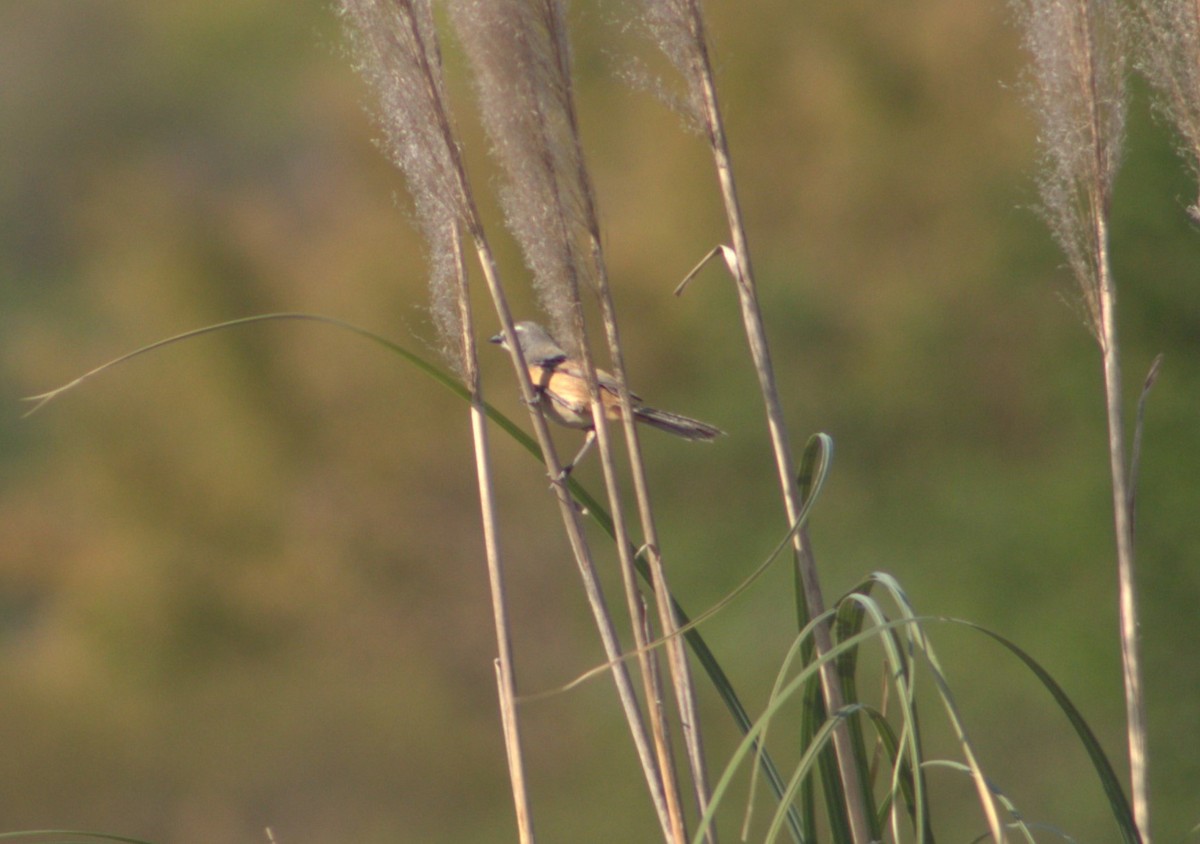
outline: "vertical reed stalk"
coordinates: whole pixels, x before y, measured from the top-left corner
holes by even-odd
[[[1188,162],[1195,176],[1200,177],[1200,0],[1137,0],[1133,3],[1135,30],[1138,36],[1137,66],[1154,87],[1158,110],[1176,129],[1182,154]],[[1134,506],[1141,430],[1140,419],[1146,393],[1157,376],[1161,355],[1152,366],[1143,391],[1129,472],[1125,533],[1128,546],[1123,556],[1130,564],[1120,568],[1122,645],[1125,674],[1127,718],[1130,724],[1129,744],[1134,813],[1145,841],[1149,841],[1150,828],[1145,717],[1137,642],[1137,608],[1133,565]],[[1106,383],[1120,384],[1119,371],[1110,369],[1106,357]],[[1193,222],[1200,222],[1200,203],[1198,199],[1188,210]],[[1124,442],[1119,431],[1113,431],[1110,424],[1110,451],[1114,440]],[[1109,303],[1115,313],[1115,295]],[[1115,324],[1113,320],[1112,333],[1115,350]],[[1114,479],[1120,467],[1113,463]],[[1118,533],[1122,533],[1122,524],[1118,522]]]
[[[631,473],[644,540],[643,545],[651,578],[671,676],[698,809],[703,816],[709,801],[706,769],[694,687],[683,640],[674,634],[678,627],[667,582],[640,443],[616,317],[616,310],[603,253],[595,195],[583,157],[564,31],[562,37],[551,39],[556,67],[563,82],[563,116],[567,125],[566,139],[575,149],[566,159],[574,164],[574,172],[563,174],[576,184],[592,270],[590,277],[600,303],[611,364],[623,412],[623,424]],[[614,517],[620,508],[605,421],[595,383],[591,383],[594,420]],[[618,531],[618,551],[627,583],[627,595],[636,592],[636,578],[623,534]],[[709,830],[705,838],[716,844],[716,830]],[[585,367],[591,380],[595,373],[588,360]],[[664,770],[672,767],[669,754],[664,760]],[[561,28],[561,16],[555,15],[554,19]],[[646,643],[639,641],[639,653]],[[635,637],[640,626],[634,623]],[[649,673],[651,665],[642,668]]]
[[[462,376],[471,400],[471,423],[487,566],[498,651],[496,666],[501,719],[519,837],[522,844],[532,844],[534,837],[515,702],[516,684],[496,514],[486,422],[459,220],[469,198],[444,105],[441,60],[429,4],[418,0],[396,0],[388,6],[374,0],[343,0],[341,10],[362,74],[372,83],[381,100],[378,116],[388,140],[388,151],[407,177],[432,254],[431,285],[434,315],[445,343],[458,345],[452,361]]]
[[[766,410],[768,428],[788,524],[796,524],[800,510],[787,429],[779,397],[758,300],[745,229],[709,55],[699,0],[644,0],[650,30],[659,35],[659,43],[683,75],[691,94],[691,106],[707,132],[733,244],[735,279],[744,326]],[[854,844],[867,844],[873,839],[868,807],[848,725],[840,720],[833,732],[833,742]],[[823,614],[824,604],[807,527],[802,527],[793,536],[796,575],[802,592],[801,626]],[[840,719],[844,706],[837,666],[833,661],[824,661],[820,670],[821,691],[829,717]],[[813,639],[818,660],[833,647],[828,623],[816,625]]]
[[[581,345],[581,359],[588,383],[598,449],[612,516],[620,567],[647,704],[671,826],[672,841],[685,842],[687,838],[669,733],[665,718],[661,683],[655,653],[647,647],[653,635],[637,580],[619,488],[614,451],[600,399],[595,368],[586,340]],[[623,379],[618,382],[628,396]],[[628,412],[627,420],[632,420],[632,412]],[[636,441],[630,441],[631,452]]]
[[[533,844],[534,836],[516,708],[516,682],[498,531],[486,417],[469,295],[467,269],[462,251],[460,230],[455,223],[454,231],[456,273],[462,330],[462,358],[464,362],[464,380],[471,397],[471,423],[481,508],[481,517],[498,652],[495,664],[501,721],[515,807],[520,844]]]
[[[1116,293],[1105,249],[1100,267],[1100,339],[1102,352],[1108,428],[1108,437],[1118,569],[1118,589],[1121,647],[1131,785],[1131,801],[1143,844],[1150,844],[1150,811],[1148,787],[1148,761],[1146,719],[1140,655],[1132,507],[1134,498],[1127,471],[1122,400],[1122,388],[1116,320]],[[1098,216],[1096,223],[1102,236],[1107,244],[1107,220]]]
[[[1152,85],[1157,95],[1156,109],[1175,127],[1179,141],[1180,153],[1188,162],[1195,176],[1200,177],[1200,0],[1135,0],[1133,21],[1138,38],[1137,66]],[[1136,493],[1136,473],[1141,432],[1139,407],[1139,422],[1136,426],[1128,483],[1126,528],[1128,548],[1124,554],[1130,565],[1120,569],[1123,660],[1125,671],[1127,717],[1130,724],[1130,750],[1134,813],[1145,841],[1149,841],[1150,828],[1145,718],[1137,643],[1136,597],[1133,567],[1134,500]],[[1160,361],[1155,361],[1143,391],[1142,402],[1156,375]],[[1200,222],[1200,203],[1198,199],[1188,210],[1193,222]],[[1118,371],[1111,374],[1106,362],[1106,382],[1119,383]],[[1110,428],[1110,442],[1120,435]],[[1119,467],[1113,463],[1114,478]],[[1115,323],[1112,328],[1115,349]]]
[[[615,310],[603,259],[593,188],[584,162],[574,98],[567,33],[560,0],[529,2],[491,0],[454,6],[456,23],[475,68],[485,125],[509,180],[502,195],[509,227],[520,242],[542,304],[579,358],[590,392],[594,428],[610,506],[626,596],[673,835],[680,840],[686,835],[667,723],[654,664],[658,654],[646,649],[644,606],[636,578],[627,521],[622,503],[610,430],[602,408],[594,363],[583,318],[582,289],[591,288],[601,303],[618,392],[625,407],[626,438],[647,554],[664,635],[676,629],[662,569],[657,537],[616,328]],[[667,647],[669,666],[700,809],[708,805],[692,683],[681,642],[672,639]]]
[[[649,487],[640,448],[640,441],[631,407],[632,400],[624,374],[625,370],[613,303],[605,274],[601,271],[599,275],[602,280],[600,287],[605,328],[620,399],[624,409],[623,420],[630,461],[631,472],[645,540],[643,547],[651,577],[662,633],[665,638],[668,664],[680,717],[680,724],[690,767],[697,807],[702,817],[707,810],[709,802],[707,773],[694,686],[683,640],[675,634],[679,627],[668,586],[649,494]],[[623,561],[623,567],[628,569],[628,578],[633,579],[633,560]],[[705,839],[716,844],[716,831],[709,828]]]
[[[673,841],[685,842],[687,838],[669,733],[665,718],[661,682],[655,653],[647,647],[654,636],[637,581],[631,544],[627,541],[628,531],[619,492],[614,450],[600,402],[594,367],[589,355],[585,351],[584,368],[588,375],[598,449],[612,516],[623,585],[629,611],[639,667],[647,700],[647,706],[671,823]]]
[[[1109,221],[1112,188],[1120,157],[1125,115],[1125,44],[1120,5],[1114,0],[1021,0],[1018,6],[1025,26],[1025,42],[1033,60],[1034,89],[1030,97],[1041,126],[1044,166],[1040,181],[1044,216],[1067,258],[1083,298],[1089,325],[1101,350],[1118,576],[1118,601],[1133,812],[1143,843],[1151,841],[1144,701],[1139,653],[1132,509],[1133,500],[1127,459],[1117,325],[1116,290],[1109,259]]]
[[[769,431],[787,518],[793,525],[799,518],[799,502],[791,467],[793,463],[782,406],[780,402],[755,285],[746,236],[714,84],[706,60],[704,92],[712,149],[737,261],[737,287],[744,325],[765,405]],[[867,803],[848,725],[840,720],[832,736],[854,844],[869,844],[872,840]],[[804,601],[801,626],[824,613],[824,602],[807,525],[803,525],[793,536],[796,571]],[[836,661],[823,661],[820,672],[822,694],[829,717],[840,718],[844,703]],[[829,621],[815,625],[813,632],[816,659],[820,659],[833,648]]]
[[[615,455],[600,395],[595,366],[582,317],[581,277],[589,280],[600,295],[607,325],[613,309],[607,286],[592,185],[585,166],[576,113],[567,38],[560,2],[543,0],[538,4],[545,27],[546,76],[556,96],[536,98],[534,147],[543,149],[542,160],[552,163],[546,175],[553,194],[554,233],[562,242],[569,270],[563,287],[591,399],[594,430],[613,524],[617,551],[647,707],[671,829],[671,840],[684,844],[687,835],[656,654],[646,646],[653,639],[637,580],[616,467]],[[611,349],[619,392],[624,393],[626,430],[634,426],[619,348]],[[586,231],[592,261],[590,267],[581,262],[576,242],[580,226]],[[636,438],[626,441],[635,476],[642,461]],[[643,533],[651,543],[643,517]],[[577,205],[577,214],[570,213],[571,204]],[[564,127],[555,133],[554,124]]]
[[[528,407],[549,476],[554,479],[553,485],[566,532],[584,584],[584,589],[598,629],[657,814],[666,840],[673,840],[675,830],[660,771],[646,729],[611,616],[608,610],[575,504],[570,497],[559,461],[518,343],[509,343],[509,347],[523,399]],[[501,323],[509,337],[515,337],[514,323],[492,254],[485,240],[477,240],[476,246],[482,269]]]

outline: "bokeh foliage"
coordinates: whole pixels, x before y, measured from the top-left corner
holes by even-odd
[[[0,672],[0,829],[84,827],[165,840],[261,840],[269,824],[283,842],[513,840],[491,665],[492,641],[464,407],[410,369],[355,338],[315,326],[261,326],[198,341],[139,360],[22,421],[16,397],[44,390],[141,343],[209,322],[275,309],[325,312],[398,337],[429,337],[422,244],[406,218],[401,179],[381,154],[328,5],[269,1],[138,5],[40,0],[0,8],[0,397]],[[733,147],[780,382],[796,431],[827,430],[838,443],[833,479],[812,521],[827,594],[834,596],[877,567],[895,573],[921,611],[966,617],[1014,638],[1055,673],[1119,761],[1124,744],[1099,364],[1056,250],[1035,214],[1033,126],[1018,93],[1023,58],[1003,3],[711,3],[707,4]],[[694,612],[720,597],[774,545],[783,530],[751,376],[728,283],[713,269],[677,301],[669,290],[721,234],[722,220],[703,147],[659,101],[616,80],[631,43],[608,3],[574,5],[582,126],[598,191],[632,382],[653,403],[717,422],[732,435],[710,449],[645,437],[672,585]],[[1113,246],[1131,400],[1154,353],[1167,355],[1148,413],[1138,527],[1155,814],[1160,835],[1177,836],[1195,821],[1200,670],[1191,653],[1198,599],[1200,412],[1200,236],[1184,214],[1194,189],[1136,87],[1125,165],[1116,183]],[[936,639],[986,768],[1031,820],[1057,824],[1081,841],[1112,840],[1099,793],[1069,732],[1038,688],[985,642],[953,632]],[[600,682],[524,711],[535,816],[544,840],[615,841],[653,824],[609,686]],[[599,660],[540,469],[516,449],[497,443],[519,676],[527,691],[549,687]],[[761,705],[791,632],[784,570],[711,622],[706,634],[751,706]],[[516,411],[515,386],[501,358],[483,362],[489,399]],[[460,112],[478,185],[493,177],[475,118]],[[735,740],[717,703],[705,701],[714,756]],[[979,830],[975,816],[944,809],[951,840]],[[458,105],[472,102],[453,44],[448,45]],[[520,258],[494,227],[509,280],[521,277]]]

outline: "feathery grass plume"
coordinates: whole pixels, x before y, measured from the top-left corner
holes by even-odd
[[[562,4],[559,0],[451,0],[453,22],[473,65],[485,127],[508,178],[500,193],[508,227],[520,243],[542,306],[551,319],[554,335],[576,353],[581,341],[574,312],[580,283],[590,284],[589,210],[593,203],[587,187],[578,176],[583,167],[571,120],[569,71],[570,55]]]
[[[1038,119],[1043,160],[1039,181],[1044,217],[1065,254],[1080,289],[1091,329],[1102,342],[1100,291],[1103,276],[1107,274],[1107,222],[1113,181],[1119,165],[1125,120],[1125,82],[1124,47],[1117,0],[1017,0],[1017,10],[1024,26],[1024,43],[1033,60],[1031,102]]]
[[[686,85],[687,95],[683,98],[671,96],[661,83],[647,82],[643,73],[636,72],[629,75],[630,80],[639,87],[649,88],[674,110],[682,114],[689,129],[708,126],[702,79],[707,60],[703,52],[706,48],[702,20],[693,0],[633,0],[642,11],[635,19],[649,40],[653,42],[676,68]]]
[[[1180,137],[1180,151],[1188,161],[1196,177],[1200,179],[1200,5],[1193,0],[1136,0],[1134,20],[1139,43],[1136,66],[1154,87],[1158,94],[1155,105],[1158,111],[1174,125]],[[1188,214],[1200,224],[1200,200],[1188,208]]]
[[[379,145],[406,176],[418,218],[429,252],[431,308],[444,356],[462,374],[462,328],[455,283],[457,247],[453,233],[455,221],[467,215],[461,213],[461,194],[455,173],[457,151],[450,148],[443,125],[446,114],[440,53],[429,0],[340,0],[339,8],[357,72],[374,88],[379,103],[373,110],[377,123],[384,134]]]

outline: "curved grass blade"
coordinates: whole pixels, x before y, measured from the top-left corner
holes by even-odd
[[[758,720],[748,724],[743,739],[731,757],[713,789],[709,807],[701,818],[693,840],[699,843],[708,832],[715,819],[715,814],[742,760],[752,753],[758,760],[767,756],[763,744],[771,719],[786,701],[811,682],[817,669],[816,664],[810,662],[793,678],[784,685],[782,680],[791,661],[802,648],[803,641],[807,639],[814,625],[827,616],[823,616],[804,627],[791,647],[779,675],[780,679],[773,690],[765,710]],[[790,803],[799,782],[807,781],[807,775],[798,781],[795,772],[790,783],[784,786],[781,779],[776,795],[781,804],[794,808]],[[815,736],[803,760],[797,766],[807,773],[815,756],[811,752],[824,746],[825,742],[818,743]],[[830,736],[835,722],[831,719],[821,728]]]
[[[306,321],[328,325],[346,330],[372,342],[398,355],[460,398],[470,400],[470,394],[455,375],[400,345],[374,332],[338,318],[302,312],[277,312],[229,320],[180,333],[143,346],[109,361],[50,391],[23,399],[34,405],[22,415],[28,417],[53,400],[112,368],[148,353],[177,343],[220,331],[268,321]],[[486,402],[485,411],[488,417],[531,454],[540,459],[541,453],[536,441],[507,416]],[[612,535],[612,522],[605,509],[576,480],[572,479],[570,483],[572,491],[603,530]]]
[[[797,476],[797,483],[801,504],[808,505],[815,501],[820,494],[828,477],[833,459],[834,445],[833,439],[825,432],[818,432],[810,437],[805,447]]]
[[[970,739],[951,687],[924,632],[923,619],[913,616],[911,605],[896,579],[887,573],[878,572],[871,575],[871,579],[883,585],[894,598],[904,616],[902,620],[907,626],[910,652],[923,654],[923,664],[928,667],[930,676],[936,687],[949,722],[972,774],[977,797],[986,819],[990,833],[995,841],[1001,842],[1005,840],[994,793],[976,756],[974,744]]]
[[[1038,824],[1027,822],[1011,800],[997,786],[991,785],[994,796],[1003,808],[1012,816],[1013,820],[1008,826],[1017,830],[1028,844],[1037,844],[1032,829],[1037,828],[1050,832],[1069,844],[1077,844],[1073,838],[1060,829],[1048,824]],[[951,760],[931,760],[924,763],[927,768],[942,767],[971,778],[972,773],[967,765]],[[973,841],[983,841],[991,838],[991,833],[983,833]]]
[[[764,842],[774,842],[778,837],[785,814],[784,807],[791,807],[794,799],[802,784],[812,780],[808,775],[816,761],[825,755],[832,746],[833,732],[837,725],[837,719],[828,719],[818,731],[797,764],[787,788],[766,835]],[[852,705],[847,708],[847,714],[851,713],[856,707]],[[832,840],[853,840],[835,838]]]
[[[177,334],[144,346],[106,362],[56,389],[24,399],[35,404],[23,416],[29,416],[56,398],[111,368],[147,353],[179,342],[227,329],[271,321],[307,321],[341,328],[370,341],[398,355],[462,399],[469,400],[470,394],[454,375],[394,342],[372,331],[334,317],[300,312],[279,312],[234,319]],[[741,732],[747,734],[752,724],[752,720],[715,655],[693,625],[682,634]],[[613,522],[605,507],[573,476],[568,482],[572,494],[585,509],[587,514],[606,534],[615,539]],[[486,416],[536,459],[541,460],[541,452],[537,442],[504,413],[485,401]],[[769,756],[764,753],[760,756],[763,773],[777,797],[782,797],[785,782]],[[823,485],[828,469],[828,459],[817,466],[806,504],[812,504]],[[793,839],[800,844],[813,839],[803,834],[798,814],[793,812],[789,818]],[[672,595],[671,604],[682,628],[692,624],[691,619]],[[640,576],[648,583],[652,582],[647,562],[635,553],[635,566]]]
[[[874,820],[881,827],[889,812],[897,790],[901,790],[913,825],[914,840],[927,844],[933,842],[927,786],[921,765],[924,758],[915,692],[913,651],[923,646],[909,632],[904,641],[900,637],[907,631],[919,628],[920,621],[902,591],[874,575],[857,586],[838,602],[835,629],[836,639],[842,640],[858,635],[868,614],[877,628],[887,632],[878,639],[884,650],[887,675],[896,689],[901,721],[904,727],[902,736],[895,737],[888,722],[871,708],[866,710],[876,729],[877,737],[886,750],[892,740],[899,742],[899,749],[892,753],[892,779],[885,805],[881,806]],[[882,582],[901,612],[900,625],[894,627],[876,599],[871,596],[872,588]],[[854,669],[858,654],[856,650],[849,652],[842,662],[850,667],[842,679],[848,684],[844,690],[848,700],[858,698]],[[868,770],[864,743],[861,762],[863,771]],[[871,793],[869,777],[864,786]]]
[[[701,837],[711,824],[717,809],[740,765],[760,744],[771,720],[779,710],[807,687],[814,683],[823,661],[835,660],[843,654],[886,631],[911,624],[906,621],[891,621],[836,644],[819,659],[804,664],[800,671],[772,694],[762,715],[751,724],[739,746],[732,755],[713,790],[709,808],[701,819],[696,835]],[[854,704],[823,723],[814,736],[814,742],[805,748],[805,754],[798,766],[804,766],[800,778],[794,774],[780,797],[790,806],[801,781],[808,779],[821,750],[828,743],[821,738],[832,731],[841,717],[857,712],[859,705]],[[810,638],[815,625],[827,620],[832,610],[828,610],[803,628],[789,652],[789,660],[804,650],[802,640]]]
[[[920,630],[920,625],[935,621],[960,625],[982,633],[1007,649],[1027,667],[1050,693],[1076,732],[1099,778],[1124,844],[1143,844],[1135,821],[1130,804],[1112,765],[1085,719],[1053,677],[1029,654],[1009,639],[973,622],[945,617],[931,618],[908,615],[912,610],[906,595],[892,576],[878,571],[870,578],[886,588],[906,615],[905,622]],[[957,711],[951,699],[945,696],[949,691],[946,681],[922,635],[919,642],[933,671],[933,679],[944,693],[943,698],[950,710],[952,718],[957,719]]]
[[[1079,711],[1051,675],[1030,655],[1010,640],[977,624],[962,620],[953,620],[991,638],[1008,650],[1030,669],[1051,695],[1066,716],[1079,737],[1098,775],[1125,844],[1142,844],[1142,839],[1133,816],[1132,810],[1120,781],[1099,742]]]
[[[820,754],[819,765],[826,815],[830,828],[830,839],[836,842],[852,841],[853,837],[843,781],[835,748],[831,744]],[[828,474],[833,455],[833,439],[820,431],[811,437],[806,444],[797,474],[797,486],[800,503],[806,508],[818,497]],[[809,747],[827,720],[825,701],[817,685],[805,691],[799,738],[801,747]],[[809,824],[815,823],[815,783],[809,777],[802,785],[801,804],[808,807]],[[794,588],[798,617],[804,620],[808,613],[806,601],[800,580],[796,579]],[[804,651],[805,663],[812,659],[815,650],[810,640],[805,640]],[[856,757],[861,755],[852,734],[851,740]],[[871,838],[878,839],[878,830],[871,828]],[[858,768],[861,777],[865,769],[860,758]],[[726,262],[730,263],[731,253],[725,252]],[[851,733],[857,719],[850,719]],[[853,701],[854,697],[843,697],[843,701]]]
[[[877,812],[876,823],[882,826],[898,795],[901,799],[916,831],[914,840],[929,844],[935,841],[931,826],[928,822],[929,810],[924,787],[918,788],[917,782],[924,782],[924,773],[920,766],[915,773],[909,755],[903,750],[907,740],[901,738],[883,713],[872,707],[864,707],[863,711],[870,720],[883,752],[891,762],[894,774],[892,786]]]

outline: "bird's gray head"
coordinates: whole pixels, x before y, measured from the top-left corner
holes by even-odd
[[[540,365],[560,361],[567,357],[566,353],[542,326],[532,321],[521,321],[514,324],[514,330],[523,355],[527,364]],[[506,349],[510,348],[503,332],[490,338],[490,342],[495,343]]]

